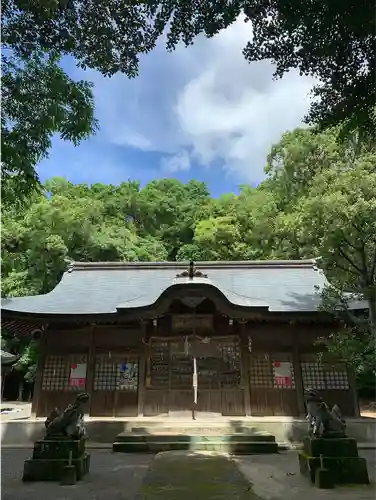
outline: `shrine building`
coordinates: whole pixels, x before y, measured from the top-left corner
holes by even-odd
[[[167,262],[74,263],[64,274],[58,285],[48,294],[34,296],[2,299],[2,327],[17,335],[33,335],[41,339],[41,354],[34,390],[32,414],[45,417],[55,406],[62,408],[72,401],[74,393],[85,391],[90,394],[90,415],[94,417],[118,417],[189,416],[194,408],[197,418],[208,416],[304,416],[303,392],[305,388],[319,389],[328,405],[337,403],[345,416],[359,416],[353,372],[343,364],[318,355],[317,339],[334,331],[340,326],[330,314],[321,310],[319,290],[325,286],[325,277],[312,260],[294,261],[200,262],[194,264]]]

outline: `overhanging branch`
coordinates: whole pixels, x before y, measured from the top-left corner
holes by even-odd
[[[339,248],[339,252],[346,261],[362,276],[363,276],[364,272],[364,270],[363,270],[354,262],[353,261],[341,248]]]

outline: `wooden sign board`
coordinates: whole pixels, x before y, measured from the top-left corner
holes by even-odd
[[[176,315],[172,316],[172,329],[177,330],[192,331],[194,328],[198,330],[208,330],[212,329],[213,323],[213,315],[201,315],[185,314],[183,315]]]

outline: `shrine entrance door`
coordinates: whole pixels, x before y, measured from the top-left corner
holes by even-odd
[[[241,353],[239,339],[235,336],[228,337],[205,339],[204,344],[215,343],[218,351],[217,355],[210,355],[210,350],[205,354],[206,348],[202,349],[203,356],[199,356],[201,350],[192,351],[192,340],[187,349],[187,341],[181,338],[168,340],[152,339],[150,346],[147,361],[146,379],[145,384],[144,416],[168,415],[172,417],[192,418],[192,412],[194,400],[193,379],[193,355],[196,354],[197,372],[197,399],[196,414],[198,418],[223,415],[230,416],[245,416],[245,406],[244,389],[241,385]]]

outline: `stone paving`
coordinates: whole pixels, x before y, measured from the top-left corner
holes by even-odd
[[[32,455],[32,449],[1,449],[1,500],[133,500],[136,494],[140,489],[142,480],[155,456],[145,454],[141,455],[137,454],[126,455],[113,453],[109,450],[89,450],[91,457],[90,473],[73,486],[62,486],[57,483],[22,483],[23,461]]]
[[[281,452],[277,455],[261,455],[234,457],[234,460],[245,477],[251,482],[253,492],[263,500],[375,500],[376,496],[375,482],[376,454],[376,450],[361,450],[358,454],[366,458],[371,485],[361,486],[344,486],[329,490],[321,490],[311,486],[306,478],[300,475],[296,451]]]
[[[91,450],[91,465],[90,474],[73,486],[62,486],[56,483],[22,483],[21,479],[24,459],[31,457],[32,449],[2,449],[2,465],[1,472],[2,500],[150,500],[144,486],[150,484],[150,474],[146,476],[154,459],[154,455],[140,454],[113,454],[109,449]],[[243,475],[252,484],[249,493],[250,499],[256,496],[261,500],[326,500],[372,500],[376,499],[375,481],[376,453],[373,449],[360,452],[367,460],[370,477],[372,484],[368,486],[343,487],[332,490],[319,490],[311,486],[306,479],[299,474],[296,451],[283,452],[278,455],[260,455],[231,457],[238,466]],[[204,496],[194,495],[193,500],[209,500],[222,497],[211,496],[207,490]],[[173,459],[179,461],[179,455],[183,456],[184,452],[170,452]],[[226,500],[235,500],[240,496],[228,496]],[[196,474],[192,474],[193,483]],[[185,478],[189,477],[188,469]]]
[[[145,477],[140,491],[136,500],[249,500],[258,500],[253,493],[249,483],[232,460],[220,453],[214,452],[175,451],[158,454],[152,464],[151,469]]]

